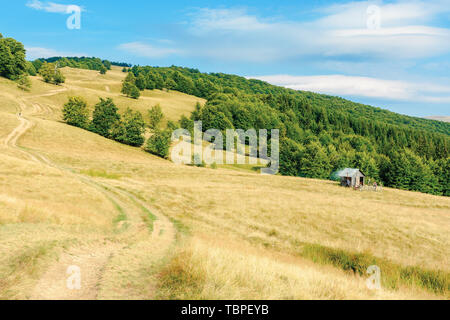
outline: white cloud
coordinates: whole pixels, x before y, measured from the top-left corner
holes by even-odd
[[[25,47],[26,51],[27,59],[30,60],[34,60],[40,58],[45,58],[56,57],[60,56],[65,57],[69,56],[72,57],[76,57],[89,56],[86,54],[78,53],[62,52],[55,50],[47,48],[37,47]]]
[[[170,55],[177,54],[181,53],[181,51],[176,49],[162,47],[158,47],[144,43],[140,42],[129,42],[131,43],[126,43],[119,45],[119,49],[124,50],[135,55],[150,58],[162,58]]]
[[[302,76],[278,75],[272,75],[270,76],[260,76],[251,78],[262,80],[273,84],[297,90],[309,91],[333,95],[346,96],[352,96],[374,98],[389,100],[440,103],[450,103],[450,86],[438,85],[431,83],[422,83],[364,77],[360,77],[340,75]]]
[[[256,17],[245,14],[247,13],[242,9],[236,9],[232,10],[226,9],[216,9],[202,8],[194,16],[193,24],[190,28],[190,31],[195,34],[200,34],[214,32],[224,32],[261,31],[270,28],[270,25],[263,23]]]
[[[381,28],[374,30],[367,28],[368,8],[374,1],[352,2],[331,6],[319,9],[320,18],[309,22],[283,20],[272,18],[263,18],[250,14],[244,9],[218,9],[204,8],[191,13],[187,22],[183,24],[183,31],[173,43],[165,43],[153,41],[153,44],[141,42],[132,42],[123,44],[118,47],[140,56],[155,58],[177,55],[215,60],[266,63],[304,59],[324,62],[331,61],[393,61],[403,62],[420,58],[427,58],[450,52],[450,29],[441,28],[428,24],[437,15],[450,11],[450,0],[419,1],[409,2],[401,0],[394,3],[375,2],[380,7]]]
[[[50,2],[44,2],[37,0],[31,0],[26,3],[26,6],[36,10],[40,10],[45,11],[51,13],[61,13],[63,14],[70,13],[70,9],[74,7],[74,5],[67,5]],[[83,11],[82,7],[76,6],[78,7]]]
[[[331,58],[335,57],[356,56],[372,57],[379,59],[411,59],[428,57],[450,52],[450,29],[438,28],[428,24],[436,15],[450,11],[450,4],[448,0],[427,2],[421,1],[407,2],[402,0],[395,3],[376,2],[380,10],[380,28],[375,30],[368,29],[367,24],[368,17],[367,8],[375,2],[353,2],[328,7],[320,10],[321,18],[308,22],[267,20],[251,15],[241,9],[201,9],[194,15],[187,30],[199,51],[195,54],[213,58],[257,62],[266,62],[301,57]]]

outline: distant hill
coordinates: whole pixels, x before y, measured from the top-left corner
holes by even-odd
[[[425,117],[425,119],[427,119],[439,121],[446,122],[446,123],[450,123],[450,116],[428,116],[430,117]]]

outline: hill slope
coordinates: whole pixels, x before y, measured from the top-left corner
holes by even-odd
[[[159,100],[168,115],[172,109],[174,119],[194,107],[199,98],[173,92],[146,91],[141,102],[120,97],[118,90],[122,74],[117,70],[101,77],[92,71],[63,69],[68,82],[61,86],[48,85],[33,77],[33,90],[29,93],[18,90],[13,82],[0,78],[0,294],[0,298],[66,298],[113,299],[117,298],[268,299],[448,298],[450,199],[441,197],[385,188],[383,192],[358,192],[338,187],[334,182],[279,176],[265,176],[239,171],[178,166],[132,147],[122,145],[89,132],[61,123],[61,107],[69,95],[81,95],[94,102],[101,96],[112,96],[121,108],[126,104],[134,109],[143,111]],[[77,265],[86,279],[80,292],[74,292],[65,287],[66,273],[68,265]],[[379,265],[383,274],[381,290],[371,291],[366,286],[366,263]],[[352,262],[356,274],[348,270],[347,258]],[[329,260],[333,256],[343,260]]]

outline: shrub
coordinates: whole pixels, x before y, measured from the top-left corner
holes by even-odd
[[[167,130],[162,131],[158,130],[148,139],[145,150],[148,152],[166,159],[169,157],[169,152],[171,141],[171,131]]]
[[[121,92],[127,96],[128,97],[130,97],[134,99],[138,99],[140,97],[140,93],[139,89],[136,85],[136,78],[132,72],[129,72],[126,78],[124,79],[122,88]]]
[[[0,33],[0,76],[2,76],[14,80],[26,72],[26,68],[27,66],[25,58],[25,50],[23,44],[11,38],[4,38]]]
[[[143,136],[145,129],[145,123],[143,119],[142,115],[139,111],[134,112],[129,108],[125,113],[122,118],[122,124],[124,131],[123,137],[120,142],[124,143],[128,145],[139,147],[143,145],[145,140]]]
[[[105,66],[101,66],[99,71],[101,72],[99,73],[103,75],[107,73],[107,68]]]
[[[149,111],[149,127],[152,131],[156,131],[160,129],[160,124],[164,117],[164,115],[162,112],[162,110],[159,104],[157,104],[150,110]]]
[[[68,102],[64,105],[63,110],[63,120],[70,125],[82,128],[88,128],[89,113],[86,101],[81,97],[70,97]]]
[[[107,138],[111,138],[111,132],[113,124],[120,120],[120,116],[118,113],[118,109],[111,98],[104,99],[100,97],[100,102],[96,104],[93,114],[93,118],[90,126],[90,130]]]
[[[32,85],[31,81],[28,76],[24,75],[21,75],[17,81],[17,86],[21,89],[25,91],[29,91]]]
[[[55,84],[57,85],[65,82],[65,78],[63,75],[60,70],[58,70],[56,65],[52,63],[43,62],[45,63],[40,67],[39,72],[39,73],[43,78],[43,79],[46,83],[50,83]]]

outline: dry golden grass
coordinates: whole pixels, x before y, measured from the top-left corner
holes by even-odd
[[[150,108],[157,104],[160,104],[167,120],[177,121],[182,114],[189,115],[194,109],[196,103],[199,102],[203,104],[206,100],[174,91],[167,92],[158,90],[145,90],[138,100],[131,99],[124,96],[120,93],[122,86],[122,81],[126,75],[116,68],[103,75],[96,71],[66,68],[62,68],[62,72],[67,78],[64,88],[68,88],[66,92],[61,92],[60,94],[47,97],[41,97],[34,100],[44,105],[53,106],[60,110],[67,101],[69,96],[83,96],[87,101],[91,108],[99,101],[99,97],[107,98],[111,97],[122,112],[128,107],[141,112],[145,117]],[[33,88],[29,94],[30,97],[38,92],[41,94],[44,84],[39,77],[32,78]]]
[[[186,248],[180,250],[175,257],[161,273],[160,288],[160,299],[220,299],[246,300],[261,299],[277,300],[330,299],[336,300],[351,299],[437,299],[434,295],[407,288],[402,288],[396,291],[384,290],[368,290],[366,283],[366,279],[348,274],[329,267],[320,267],[301,259],[264,250],[258,250],[244,243],[226,239],[212,239],[210,235],[206,238],[194,238]]]
[[[31,161],[15,150],[0,147],[0,276],[11,280],[6,284],[0,282],[0,297],[27,297],[47,264],[47,259],[36,258],[37,272],[24,272],[12,258],[19,254],[30,254],[29,248],[49,247],[45,252],[57,252],[62,246],[102,240],[113,235],[118,226],[113,223],[119,211],[102,190],[79,179],[83,177],[118,190],[125,190],[171,219],[176,219],[179,233],[189,229],[189,235],[178,237],[181,249],[174,252],[173,259],[164,270],[157,286],[155,276],[164,261],[161,253],[155,256],[139,253],[152,248],[151,242],[145,242],[145,227],[141,230],[143,213],[132,199],[115,191],[113,195],[126,214],[125,224],[131,229],[115,240],[130,247],[120,252],[106,267],[107,278],[101,287],[99,297],[109,299],[127,295],[134,298],[175,297],[200,299],[244,298],[335,299],[366,298],[372,299],[409,298],[434,298],[433,294],[414,287],[402,287],[397,290],[384,289],[380,292],[367,291],[363,279],[330,266],[322,266],[300,258],[305,244],[319,244],[325,247],[372,255],[403,266],[418,266],[425,269],[449,271],[450,198],[389,189],[381,193],[352,191],[338,186],[333,182],[277,176],[262,176],[247,170],[210,169],[176,165],[148,154],[139,149],[125,146],[54,120],[60,119],[59,111],[69,94],[81,95],[94,103],[101,95],[102,85],[109,86],[110,94],[117,96],[118,87],[113,85],[124,76],[117,69],[103,77],[92,71],[65,69],[68,91],[51,96],[35,97],[40,94],[63,88],[44,84],[33,78],[34,89],[29,93],[20,92],[5,80],[0,81],[1,89],[41,106],[40,117],[30,117],[35,125],[19,141],[19,145],[45,157],[59,167],[53,168]],[[18,124],[11,98],[1,94],[9,106],[0,105],[0,137],[4,137]],[[178,99],[179,93],[154,92],[168,104],[179,101],[170,117],[189,111]],[[147,100],[133,101],[124,98],[135,110],[142,110]],[[170,286],[170,280],[179,271],[183,276]],[[197,99],[189,97],[191,107]],[[51,261],[52,253],[43,255]]]

